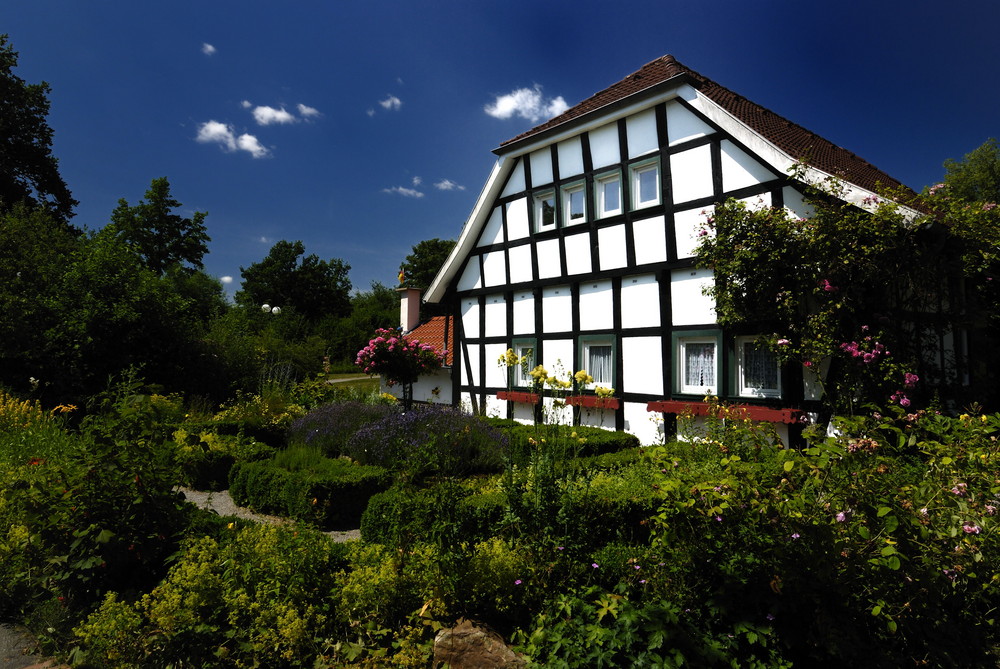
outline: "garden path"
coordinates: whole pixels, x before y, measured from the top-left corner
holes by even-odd
[[[224,517],[237,517],[260,523],[279,524],[290,522],[287,518],[256,513],[249,509],[237,505],[232,499],[228,490],[211,492],[207,491],[196,491],[184,488],[177,489],[184,495],[187,501],[196,505],[200,508],[212,510]],[[336,541],[343,542],[360,539],[360,530],[325,532]]]

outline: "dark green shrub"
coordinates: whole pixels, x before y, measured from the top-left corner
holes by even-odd
[[[238,435],[232,436],[208,430],[193,430],[183,425],[173,432],[174,459],[179,467],[181,484],[199,490],[222,490],[227,488],[230,468],[238,461],[258,461],[269,457],[275,452],[271,447],[261,442]]]
[[[522,464],[528,461],[534,445],[544,439],[547,443],[561,448],[560,458],[586,457],[612,453],[637,448],[641,445],[637,437],[626,432],[613,431],[591,426],[576,426],[543,424],[535,425],[519,423],[510,419],[484,418],[485,422],[504,433],[508,438],[515,463]]]
[[[458,509],[461,503],[472,494],[470,490],[454,483],[444,482],[425,489],[417,489],[407,485],[400,485],[373,496],[362,516],[360,528],[363,540],[395,547],[406,547],[418,543],[430,543],[436,530],[445,524],[456,524],[458,520]]]
[[[398,407],[387,404],[347,401],[326,404],[315,408],[291,424],[288,434],[288,440],[290,444],[300,443],[319,448],[328,457],[335,457],[343,453],[346,444],[358,429],[368,424],[399,412]]]
[[[358,527],[363,513],[371,496],[388,488],[391,481],[390,474],[384,468],[356,465],[346,460],[323,459],[322,467],[290,472],[271,461],[238,463],[231,470],[230,493],[236,503],[253,509],[261,513],[272,513],[314,523],[329,529],[353,529]]]

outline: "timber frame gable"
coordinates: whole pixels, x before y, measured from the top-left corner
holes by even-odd
[[[452,253],[428,290],[426,300],[451,304],[456,342],[452,400],[478,413],[531,420],[542,407],[551,412],[567,411],[546,398],[535,404],[522,375],[496,364],[508,347],[530,355],[532,364],[567,375],[583,368],[615,390],[615,405],[563,414],[562,419],[633,432],[646,444],[658,439],[664,421],[650,420],[695,406],[708,393],[752,406],[756,415],[790,427],[793,439],[799,412],[819,396],[800,370],[780,366],[752,345],[753,327],[723,330],[715,321],[714,304],[701,290],[713,280],[711,271],[695,267],[694,248],[715,203],[734,197],[754,206],[781,206],[798,216],[809,216],[800,185],[788,175],[792,167],[802,163],[807,181],[834,176],[846,182],[844,199],[863,207],[879,186],[901,185],[858,157],[748,101],[665,56],[558,116],[497,147],[498,158]]]

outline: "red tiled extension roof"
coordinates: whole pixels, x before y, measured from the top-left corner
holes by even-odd
[[[795,159],[868,190],[877,191],[879,187],[896,187],[904,185],[848,150],[844,149],[771,111],[741,96],[681,64],[672,55],[665,55],[649,63],[620,81],[588,98],[565,112],[501,144],[499,151],[512,144],[573,120],[675,77],[687,75],[689,83],[701,93]]]
[[[445,366],[451,366],[453,362],[454,338],[454,322],[451,316],[436,316],[421,324],[405,335],[408,338],[416,339],[423,344],[429,344],[433,346],[439,351],[443,349],[447,351],[445,358]]]

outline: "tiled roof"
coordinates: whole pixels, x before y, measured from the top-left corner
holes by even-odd
[[[451,366],[453,362],[454,338],[454,319],[449,316],[436,316],[421,324],[405,335],[408,338],[416,339],[423,344],[429,344],[433,346],[439,351],[443,349],[447,351],[444,366]]]
[[[812,132],[741,96],[681,64],[672,55],[666,55],[649,63],[620,81],[588,98],[565,112],[530,130],[502,143],[499,151],[510,145],[576,119],[675,77],[687,75],[689,84],[793,158],[868,190],[876,191],[878,185],[885,187],[896,187],[902,184],[855,154],[828,141]]]

